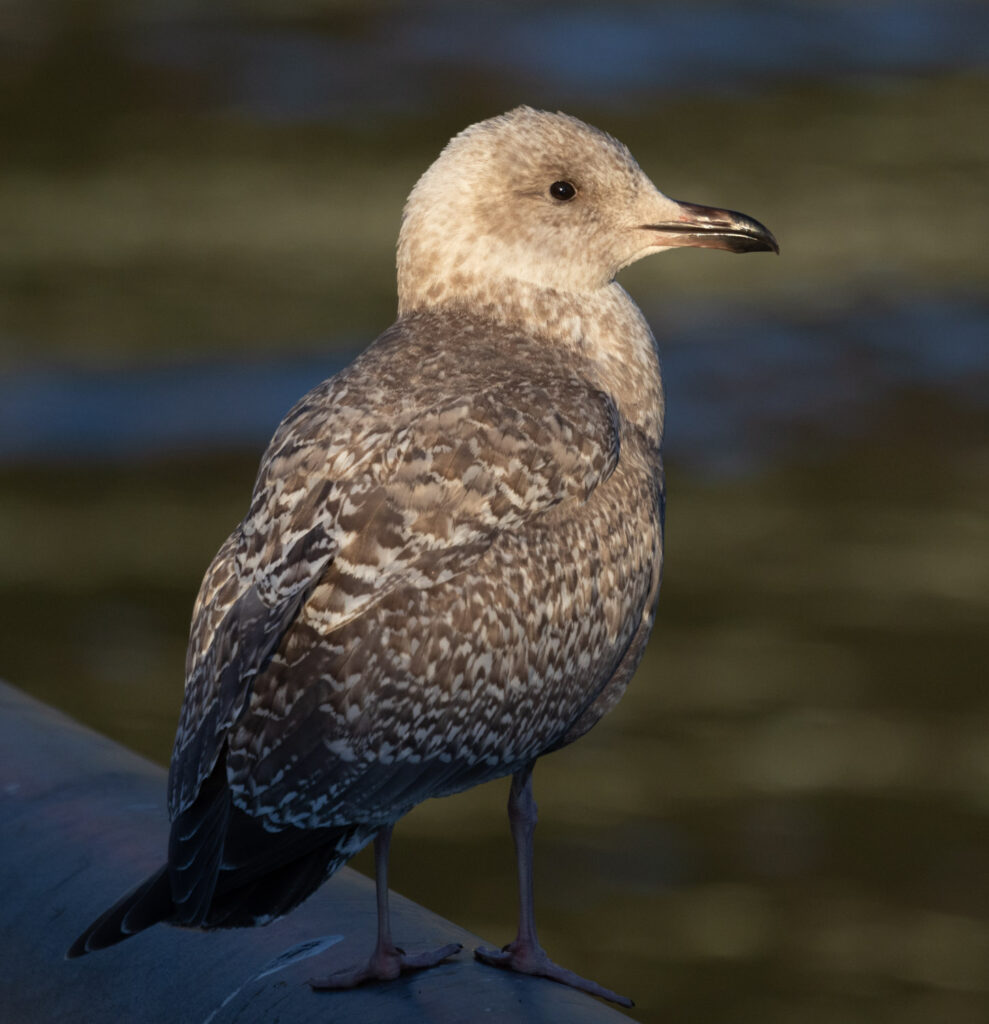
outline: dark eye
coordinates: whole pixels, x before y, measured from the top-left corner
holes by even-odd
[[[549,188],[549,192],[552,197],[558,201],[565,202],[573,199],[576,194],[576,189],[573,184],[567,181],[555,181]]]

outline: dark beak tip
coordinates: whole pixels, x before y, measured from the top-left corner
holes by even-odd
[[[767,232],[766,234],[753,234],[725,236],[725,243],[724,247],[727,251],[738,254],[743,254],[761,252],[768,252],[780,255],[780,247],[774,236]]]
[[[761,223],[751,218],[740,217],[740,226],[744,225],[743,230],[745,234],[738,236],[740,245],[736,252],[771,252],[777,255],[781,254],[778,241],[772,232]]]

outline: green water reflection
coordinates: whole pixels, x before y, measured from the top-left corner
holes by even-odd
[[[669,558],[659,626],[635,685],[617,712],[579,744],[541,763],[536,776],[544,817],[539,833],[540,917],[546,941],[563,960],[635,994],[645,1021],[677,1011],[734,1020],[782,1019],[813,1004],[822,1019],[886,1020],[923,1007],[937,1019],[965,1020],[985,1000],[989,954],[989,881],[985,869],[989,776],[984,626],[989,608],[989,523],[972,511],[989,503],[985,447],[964,420],[941,408],[936,419],[961,438],[948,462],[916,425],[916,406],[907,403],[852,451],[729,484],[699,481],[673,465],[670,473]],[[4,477],[2,614],[7,630],[5,673],[32,691],[161,762],[169,757],[187,620],[202,565],[239,513],[254,470],[249,460],[228,460],[108,470],[21,471]],[[504,786],[497,785],[422,806],[399,827],[392,882],[401,891],[495,939],[509,937],[513,915],[511,855],[503,811]]]
[[[989,1017],[989,695],[985,682],[989,609],[989,425],[985,403],[961,402],[936,380],[894,389],[852,425],[725,480],[672,453],[669,474],[668,557],[657,630],[629,696],[598,729],[537,767],[539,918],[544,942],[558,960],[636,998],[641,1021],[978,1023]],[[105,69],[103,92],[87,86],[76,122],[53,100],[78,72],[70,47],[8,71],[1,109],[9,147],[0,168],[0,372],[48,363],[111,367],[230,354],[341,348],[386,326],[393,313],[393,244],[404,194],[446,137],[466,122],[528,98],[519,83],[487,84],[477,101],[382,118],[373,125],[263,122],[216,112],[159,69],[126,99],[135,80],[112,47],[85,66]],[[685,199],[731,205],[764,219],[784,243],[780,261],[681,253],[636,267],[625,282],[660,326],[731,298],[750,317],[836,317],[854,341],[854,310],[903,302],[919,291],[946,298],[985,290],[989,133],[975,130],[989,97],[985,74],[948,70],[924,77],[806,82],[797,76],[745,93],[700,96],[683,89],[616,110],[573,109],[625,139],[662,188]],[[0,674],[163,764],[170,754],[191,605],[205,565],[245,508],[259,453],[200,450],[131,463],[58,460],[0,466]],[[391,878],[398,890],[497,942],[509,941],[514,924],[514,878],[501,783],[419,808],[397,828]],[[863,370],[850,344],[849,380]]]

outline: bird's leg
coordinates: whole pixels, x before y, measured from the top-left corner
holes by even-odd
[[[634,1006],[632,1001],[590,980],[583,978],[551,961],[538,942],[534,913],[533,886],[533,839],[537,817],[537,806],[532,793],[532,763],[513,775],[508,804],[508,814],[516,852],[519,892],[519,925],[516,939],[500,951],[483,948],[475,949],[475,958],[484,963],[524,973],[546,977],[626,1007]]]
[[[412,955],[407,954],[392,942],[389,908],[388,873],[388,859],[392,825],[380,829],[375,838],[375,871],[377,906],[377,940],[375,949],[366,963],[335,972],[324,979],[311,979],[309,983],[314,990],[342,989],[351,988],[370,981],[394,979],[404,972],[436,966],[462,949],[460,943],[451,943],[435,950]]]

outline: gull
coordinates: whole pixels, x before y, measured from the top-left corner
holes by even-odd
[[[379,935],[369,960],[312,982],[313,988],[344,988],[445,962],[460,945],[407,955],[391,938],[386,868],[393,825],[416,804],[511,774],[508,810],[520,881],[518,937],[502,950],[476,949],[482,963],[550,978],[627,1006],[631,1001],[552,962],[537,940],[533,900],[534,763],[582,736],[619,702],[641,658],[653,624],[662,571],[665,494],[662,455],[664,396],[656,341],[640,311],[615,278],[622,268],[648,255],[685,245],[744,253],[779,250],[770,230],[743,214],[673,200],[655,188],[623,143],[571,116],[520,107],[455,135],[414,187],[404,210],[397,251],[398,319],[350,365],[302,397],[281,422],[263,458],[247,514],[222,546],[207,571],[195,605],[187,657],[185,692],[169,775],[170,836],[166,864],[94,922],[69,949],[70,958],[109,946],[161,921],[205,929],[262,924],[289,912],[362,847],[374,841]]]

